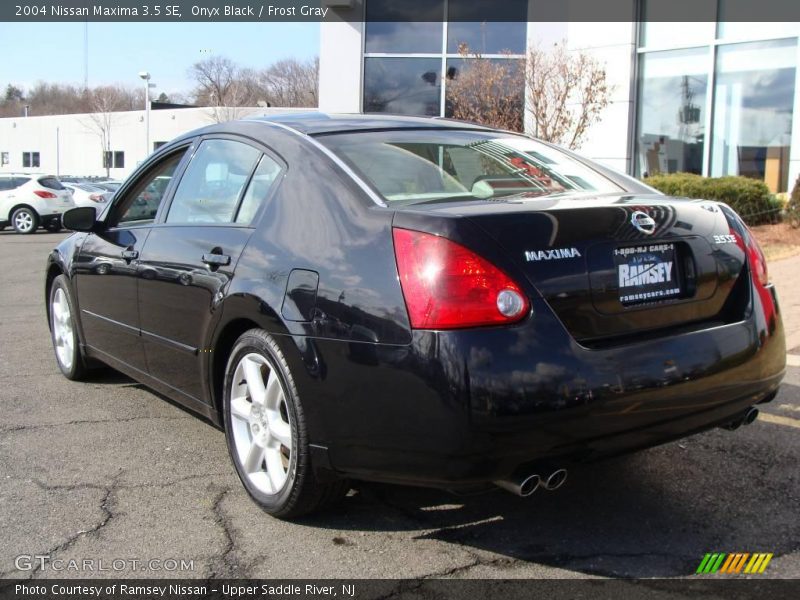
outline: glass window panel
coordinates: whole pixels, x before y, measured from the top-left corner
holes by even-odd
[[[526,137],[478,131],[403,130],[324,136],[320,141],[346,161],[377,189],[387,203],[395,205],[440,201],[476,201],[509,196],[534,197],[570,191],[619,192],[619,188],[598,172],[558,150]]]
[[[505,0],[501,2],[484,3],[473,0],[448,0],[448,37],[447,52],[452,53],[459,53],[459,47],[463,44],[469,47],[470,51],[482,54],[496,54],[507,52],[514,54],[524,54],[526,50],[528,0]]]
[[[765,181],[772,192],[787,191],[789,158],[795,83],[796,40],[775,41],[721,46],[718,50],[715,83],[711,176],[740,175]]]
[[[273,159],[266,155],[263,155],[255,172],[249,184],[235,220],[236,223],[249,224],[252,220],[261,205],[268,195],[275,181],[281,170],[280,166]]]
[[[260,152],[251,146],[242,143],[226,140],[207,140],[202,143],[195,154],[181,179],[169,209],[166,223],[228,223],[233,221],[235,211],[241,193],[260,156]]]
[[[451,118],[455,116],[455,106],[459,99],[475,109],[475,114],[459,115],[460,118],[480,122],[479,114],[485,114],[486,104],[481,101],[482,91],[491,93],[493,102],[500,100],[496,106],[508,122],[502,127],[517,131],[523,131],[525,89],[524,88],[524,59],[457,59],[448,59],[446,73],[448,81],[457,79],[463,72],[473,84],[463,91],[461,98],[457,97],[458,88],[448,82],[446,89],[445,116]],[[492,86],[490,91],[485,87],[495,80],[501,85]],[[488,70],[480,67],[488,64]]]
[[[514,54],[526,54],[527,22],[486,22],[482,23],[466,22],[449,22],[448,27],[448,53],[458,53],[463,45],[467,47],[470,53],[489,54],[509,53]]]
[[[440,115],[441,73],[441,60],[428,58],[366,58],[364,70],[364,113],[387,113],[436,116]]]
[[[646,176],[664,172],[681,172],[702,173],[706,109],[708,48],[647,53],[641,56],[636,146],[636,175]]]
[[[444,6],[444,0],[407,0],[400,2],[393,0],[370,0],[366,3],[365,28],[365,52],[370,53],[439,53],[442,49]]]
[[[176,169],[185,151],[181,151],[165,159],[148,174],[138,181],[132,191],[116,203],[114,209],[116,211],[123,211],[121,217],[117,220],[117,224],[144,224],[153,222],[162,201]]]

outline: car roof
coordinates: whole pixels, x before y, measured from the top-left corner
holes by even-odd
[[[418,117],[401,115],[373,114],[334,114],[309,111],[305,112],[287,113],[247,118],[248,121],[258,121],[279,124],[307,135],[372,130],[401,129],[463,129],[488,131],[491,129],[472,123],[434,117]]]

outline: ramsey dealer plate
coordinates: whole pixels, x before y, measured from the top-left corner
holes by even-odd
[[[677,297],[681,295],[681,290],[677,265],[675,243],[659,243],[632,247],[615,248],[614,259],[617,276],[620,303],[624,305],[658,301]]]

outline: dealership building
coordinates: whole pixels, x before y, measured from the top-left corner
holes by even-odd
[[[696,5],[710,7],[712,19],[699,22],[637,22],[665,3],[659,0],[629,0],[630,20],[610,22],[528,22],[528,15],[536,15],[537,0],[506,0],[498,4],[514,19],[503,22],[468,20],[474,0],[406,0],[403,4],[417,22],[398,21],[398,3],[391,0],[324,0],[337,17],[320,24],[320,109],[327,112],[394,113],[448,117],[447,85],[468,60],[524,61],[529,49],[565,42],[570,51],[583,51],[604,65],[612,89],[609,103],[579,149],[580,153],[633,176],[682,171],[712,176],[743,175],[764,181],[773,192],[786,192],[800,173],[800,118],[800,84],[798,80],[800,22],[726,22],[727,7],[743,0],[696,0]],[[102,153],[96,126],[88,115],[0,119],[0,171],[45,171],[67,175],[105,175],[107,163],[114,178],[128,174],[154,147],[189,129],[213,122],[216,116],[207,109],[151,111],[149,137],[144,112],[117,113],[110,153]],[[458,52],[463,43],[482,57],[467,60]],[[224,55],[224,40],[218,43]]]

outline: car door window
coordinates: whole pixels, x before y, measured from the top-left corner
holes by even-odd
[[[7,191],[13,189],[13,182],[11,178],[4,177],[0,177],[0,191]]]
[[[116,222],[109,225],[134,225],[149,224],[153,222],[177,167],[185,153],[185,149],[170,156],[140,179],[128,193],[120,199],[120,203],[115,210],[120,215]]]
[[[180,181],[170,207],[166,222],[172,224],[188,224],[229,223],[233,222],[241,194],[259,159],[261,152],[246,144],[229,140],[206,140],[201,143]]]
[[[269,193],[281,170],[281,168],[276,161],[266,155],[263,155],[254,174],[249,183],[243,199],[235,218],[235,223],[246,224],[250,224],[258,209]]]

